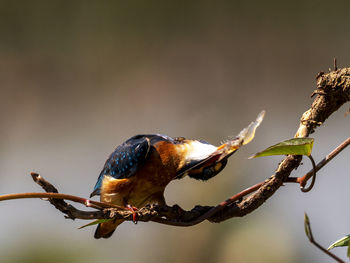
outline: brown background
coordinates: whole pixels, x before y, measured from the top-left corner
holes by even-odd
[[[196,204],[213,205],[244,188],[263,180],[272,174],[281,157],[247,160],[248,156],[270,145],[294,135],[300,116],[311,103],[310,95],[315,86],[315,76],[318,71],[327,71],[336,56],[340,67],[350,65],[349,1],[158,1],[120,1],[95,3],[62,1],[0,1],[0,194],[40,191],[27,174],[31,171],[37,171],[58,187],[61,192],[85,196],[90,194],[105,160],[115,147],[129,137],[139,133],[158,133],[206,140],[215,144],[237,133],[264,108],[268,113],[254,141],[232,157],[227,167],[220,175],[205,183],[186,178],[169,184],[165,197],[170,205],[176,203],[187,209]],[[323,262],[329,259],[309,244],[303,231],[303,212],[308,211],[315,235],[325,246],[349,232],[348,209],[349,149],[320,172],[314,191],[303,195],[295,184],[283,187],[264,206],[246,217],[217,224],[204,223],[190,228],[177,228],[151,223],[124,223],[110,240],[93,240],[93,228],[76,229],[87,222],[65,220],[61,214],[48,204],[39,200],[10,201],[0,204],[0,250],[2,262],[88,262]],[[347,108],[342,108],[315,134],[314,159],[319,160],[349,135],[349,118],[343,118]],[[293,175],[301,175],[311,167],[304,159],[304,167]],[[344,258],[346,249],[337,249],[336,253]]]

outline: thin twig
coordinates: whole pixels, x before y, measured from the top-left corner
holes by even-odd
[[[337,60],[334,56],[333,62],[334,66],[334,71],[337,71],[338,69],[337,64]]]
[[[259,189],[264,183],[265,182],[261,182],[244,190],[224,201],[219,204],[203,214],[194,220],[187,222],[174,221],[161,218],[159,219],[153,219],[152,221],[165,224],[176,226],[183,226],[183,227],[196,225],[210,218],[216,214],[221,211],[226,207],[247,195]]]
[[[101,210],[105,208],[115,208],[123,210],[126,210],[126,208],[113,204],[109,203],[99,202],[72,195],[57,193],[18,193],[16,194],[12,194],[0,195],[0,201],[10,200],[17,199],[40,198],[49,199],[58,199],[69,200],[75,202],[80,203],[86,206],[86,207],[90,207],[95,208]]]
[[[329,162],[342,151],[350,144],[350,137],[348,138],[338,146],[330,153],[323,159],[317,164],[315,169],[316,171],[317,172]],[[290,177],[285,181],[287,182],[296,183],[300,183],[301,187],[305,186],[306,182],[310,179],[313,174],[314,169],[312,169],[302,177]]]
[[[340,263],[345,263],[345,261],[344,261],[328,250],[322,246],[317,242],[315,240],[313,236],[311,226],[310,221],[306,213],[305,214],[304,219],[305,231],[308,238],[310,242],[318,248],[323,252],[334,259],[335,260]]]
[[[309,192],[313,187],[315,183],[316,179],[316,172],[317,174],[315,162],[312,156],[311,155],[307,157],[310,159],[310,160],[312,164],[313,169],[312,170],[312,179],[311,183],[308,188],[305,188],[305,185],[301,185],[300,188],[301,191],[304,192]]]

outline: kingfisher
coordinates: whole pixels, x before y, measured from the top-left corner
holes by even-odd
[[[172,180],[179,179],[188,176],[194,179],[206,181],[219,173],[225,168],[228,158],[243,145],[249,143],[254,137],[256,128],[259,126],[263,119],[265,111],[262,111],[254,122],[240,132],[238,136],[227,140],[218,147],[201,140],[193,140],[182,137],[177,137],[173,138],[165,135],[157,134],[147,134],[134,136],[127,140],[116,148],[106,161],[95,186],[90,196],[100,195],[100,201],[115,204],[129,209],[134,212],[146,205],[151,204],[157,204],[161,206],[166,204],[164,197],[165,188]],[[109,238],[114,232],[118,225],[122,224],[124,219],[113,219],[109,221],[101,223],[97,226],[94,236],[96,239],[103,238]]]

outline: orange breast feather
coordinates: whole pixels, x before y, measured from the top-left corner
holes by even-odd
[[[124,205],[123,200],[128,194],[132,191],[134,178],[116,179],[110,176],[105,176],[105,177],[102,184],[101,195],[101,201],[105,202],[109,202],[120,205]]]
[[[126,203],[138,207],[142,206],[148,203],[157,203],[161,204],[165,203],[163,195],[164,190],[167,184],[176,177],[176,174],[179,162],[179,158],[177,154],[177,151],[173,144],[162,141],[155,144],[150,153],[145,164],[132,177],[123,179],[115,179],[107,175],[103,181],[101,195],[101,201],[110,202],[117,204],[123,205]]]

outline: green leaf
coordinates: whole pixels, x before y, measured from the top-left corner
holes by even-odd
[[[348,257],[350,258],[350,242],[348,242],[347,256]]]
[[[310,223],[308,216],[305,212],[304,214],[304,227],[306,236],[308,237],[310,241],[313,239],[311,230]]]
[[[100,219],[96,220],[88,224],[82,226],[77,229],[81,229],[86,227],[95,225],[100,223],[104,223],[109,221],[113,219]]]
[[[311,155],[314,139],[312,138],[294,138],[279,143],[269,147],[266,149],[262,151],[257,153],[249,158],[253,158],[265,156],[278,155],[305,155],[309,156]]]
[[[336,241],[332,244],[329,246],[328,250],[329,250],[335,247],[348,246],[349,246],[350,236],[350,235],[348,235]]]

